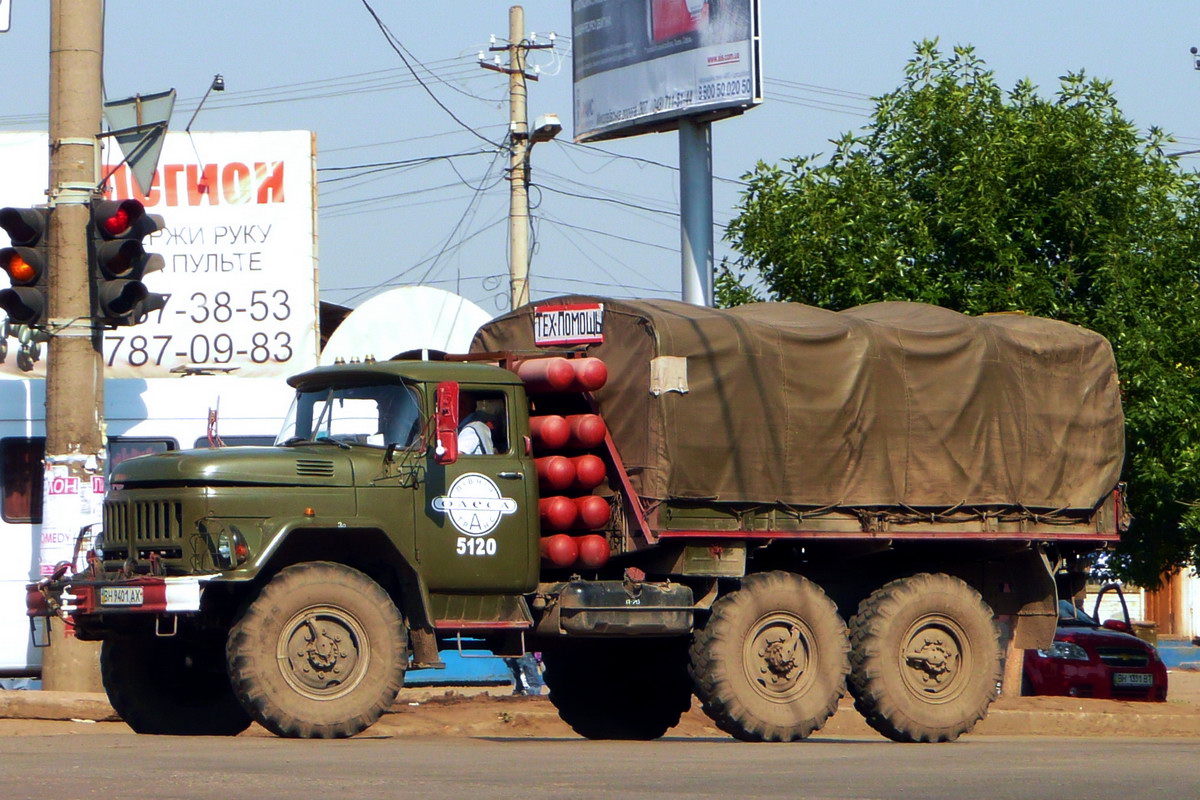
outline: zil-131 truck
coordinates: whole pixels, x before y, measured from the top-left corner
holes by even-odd
[[[998,693],[1006,646],[1047,649],[1053,638],[1058,594],[1075,591],[1090,554],[1117,540],[1127,520],[1121,485],[1123,420],[1111,347],[1102,336],[1068,324],[1011,313],[973,317],[917,303],[881,303],[835,312],[794,304],[764,302],[721,311],[676,302],[571,296],[522,307],[481,327],[468,354],[357,361],[312,369],[288,380],[297,396],[275,446],[168,452],[124,461],[112,475],[100,533],[82,532],[76,560],[27,590],[30,617],[60,615],[82,640],[102,640],[101,673],[111,703],[136,732],[235,735],[255,720],[281,737],[346,737],[368,728],[394,702],[407,669],[437,667],[442,651],[478,649],[505,656],[541,651],[550,700],[575,732],[596,739],[653,739],[669,731],[695,698],[719,728],[744,741],[798,741],[821,728],[848,689],[868,724],[901,742],[951,741],[974,728]],[[459,451],[459,427],[475,428],[472,448]]]

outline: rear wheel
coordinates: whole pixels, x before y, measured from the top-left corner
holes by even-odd
[[[852,665],[849,684],[858,710],[875,730],[898,742],[949,742],[970,731],[986,714],[989,705],[996,697],[1002,666],[999,630],[993,621],[993,613],[975,590],[959,579],[948,575],[923,573],[888,583],[863,600],[851,621]]]
[[[838,701],[843,695],[848,667],[846,628],[833,603],[818,586],[794,573],[778,571],[747,576],[739,589],[717,600],[705,628],[697,632],[691,650],[691,671],[697,695],[704,709],[717,726],[734,737],[749,741],[791,741],[804,738],[820,728],[836,710]]]
[[[226,649],[229,672],[237,697],[255,720],[279,736],[305,738],[349,737],[372,725],[392,703],[402,685],[407,663],[406,631],[400,614],[388,594],[365,574],[344,565],[327,562],[307,562],[283,569],[262,589],[231,630]]]
[[[100,662],[103,685],[113,708],[136,733],[168,735],[235,735],[249,727],[251,719],[236,698],[225,670],[221,639],[213,637],[146,637],[105,640],[102,644]]]
[[[563,720],[582,736],[592,739],[649,740],[659,738],[678,723],[681,715],[691,706],[691,687],[687,672],[687,639],[681,637],[669,639],[576,640],[557,643],[543,652],[544,680],[550,691],[549,698]]]

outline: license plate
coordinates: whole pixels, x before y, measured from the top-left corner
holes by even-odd
[[[1116,673],[1113,677],[1115,686],[1153,686],[1153,675],[1142,673]]]
[[[143,604],[143,587],[139,586],[132,587],[100,587],[100,604],[104,606],[139,606]]]

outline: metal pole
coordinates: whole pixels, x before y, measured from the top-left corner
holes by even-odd
[[[51,0],[49,137],[50,141],[49,192],[53,209],[49,223],[49,326],[53,333],[48,346],[46,389],[46,456],[47,478],[55,467],[65,470],[81,494],[44,493],[43,534],[52,519],[68,523],[83,516],[80,505],[82,492],[91,492],[92,478],[104,476],[102,340],[91,327],[86,234],[93,191],[97,183],[97,134],[101,128],[103,29],[103,0]],[[48,690],[99,691],[98,643],[80,641],[64,631],[63,622],[52,617],[52,646],[44,650],[43,687]]]
[[[712,231],[713,221],[711,133],[711,123],[682,118],[679,124],[680,191],[681,207],[681,263],[682,301],[696,305],[712,305],[713,243]]]
[[[528,274],[529,254],[529,213],[526,163],[529,144],[526,102],[527,96],[525,68],[525,50],[523,46],[524,15],[522,6],[512,6],[509,15],[509,38],[510,140],[512,146],[510,176],[510,273],[512,309],[528,304],[530,297]]]

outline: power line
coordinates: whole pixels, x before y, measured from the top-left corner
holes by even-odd
[[[678,172],[679,166],[640,157],[617,153],[592,145],[582,144],[571,142],[561,142],[557,139],[553,140],[569,157],[569,148],[582,151],[590,155],[601,154],[611,160],[627,160]],[[747,182],[741,180],[714,175],[712,179],[741,186],[748,186]],[[593,174],[603,168],[603,166],[588,174]],[[584,172],[588,171],[580,169]]]
[[[453,246],[430,255],[411,265],[404,270],[384,280],[368,286],[360,287],[352,287],[357,293],[342,301],[349,303],[368,293],[389,286],[402,285],[401,278],[433,260],[452,251],[460,248],[475,238],[507,221],[507,213],[461,239]],[[322,289],[322,291],[347,291],[347,289]]]
[[[405,167],[418,166],[439,161],[449,161],[453,159],[491,153],[489,151],[476,150],[458,153],[421,157],[410,159],[385,162],[378,162],[354,165],[318,168],[317,172],[340,172],[354,170],[362,170],[352,175],[348,175],[319,179],[318,184],[326,184],[344,181],[375,173],[393,171]]]
[[[500,143],[494,142],[463,121],[441,101],[417,74],[406,55],[406,51],[375,11],[367,0],[360,0],[384,35],[387,42],[401,59],[417,81],[435,103],[462,127],[489,144],[495,147],[499,147]]]
[[[637,287],[623,283],[602,264],[598,261],[586,250],[580,246],[566,230],[558,229],[561,236],[579,252],[581,256],[606,275],[619,287],[632,291],[636,291],[640,289],[646,289],[649,287]],[[539,278],[541,280],[548,280],[569,281],[573,279],[565,279],[557,277]],[[603,286],[600,282],[575,279],[592,285]],[[653,287],[657,291],[671,291],[660,287]]]
[[[674,253],[678,253],[678,248],[628,237],[588,227],[568,223],[544,211],[538,216],[545,221],[553,225],[596,234],[623,241],[663,250]]]
[[[787,80],[768,76],[764,81],[767,85],[777,85],[800,90],[835,96],[855,99],[870,100],[874,99],[871,95],[864,93]]]
[[[497,150],[478,188],[473,193],[467,206],[447,237],[438,252],[412,265],[406,269],[377,284],[373,288],[389,285],[429,262],[430,266],[426,271],[420,283],[430,276],[443,256],[457,249],[486,230],[506,220],[507,214],[471,234],[461,237],[457,243],[451,246],[450,243],[464,223],[477,207],[478,200],[489,187],[484,188],[483,183],[494,168],[501,152]],[[369,289],[348,298],[345,302],[351,302],[366,293]]]
[[[337,152],[343,152],[351,150],[366,149],[410,142],[441,138],[462,133],[461,129],[456,129],[427,134],[419,136],[369,143],[332,148],[323,148],[321,152],[325,155]],[[508,128],[506,123],[498,123],[490,126],[479,126],[479,130],[486,130],[496,128]]]

